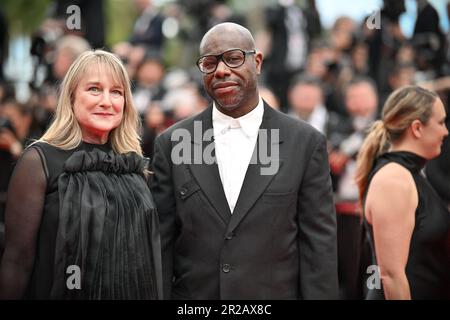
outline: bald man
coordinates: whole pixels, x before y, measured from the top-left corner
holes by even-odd
[[[260,98],[257,82],[264,56],[255,49],[254,39],[248,30],[238,24],[224,23],[211,28],[204,36],[200,45],[200,57],[197,64],[203,75],[204,87],[213,100],[212,105],[202,113],[173,125],[156,139],[152,169],[154,173],[151,187],[158,209],[160,220],[165,298],[182,299],[336,299],[338,294],[337,279],[336,227],[325,138],[309,125],[291,118],[271,108]]]

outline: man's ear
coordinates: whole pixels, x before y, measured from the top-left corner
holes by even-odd
[[[261,73],[261,69],[263,60],[263,54],[261,52],[257,51],[257,53],[255,55],[256,70],[258,75]]]
[[[410,124],[410,128],[413,136],[418,139],[419,139],[422,137],[422,133],[423,125],[421,121],[417,119]]]

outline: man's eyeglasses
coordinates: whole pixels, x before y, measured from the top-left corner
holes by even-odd
[[[228,67],[233,68],[237,68],[241,66],[245,63],[245,59],[247,54],[256,54],[256,50],[245,51],[240,49],[232,49],[224,52],[218,55],[207,55],[200,57],[196,64],[202,73],[209,74],[215,72],[217,68],[219,61],[222,60]]]

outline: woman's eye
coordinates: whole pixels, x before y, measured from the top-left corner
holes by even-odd
[[[99,88],[94,86],[95,87],[90,87],[89,86],[88,91],[96,92],[99,92],[101,90]]]
[[[121,90],[114,90],[111,92],[115,95],[118,95],[122,96],[123,94]]]

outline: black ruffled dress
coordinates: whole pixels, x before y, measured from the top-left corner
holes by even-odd
[[[36,299],[157,299],[161,297],[161,264],[158,219],[154,202],[143,174],[148,161],[134,153],[118,154],[113,151],[109,143],[105,145],[97,145],[84,143],[72,150],[63,150],[44,143],[38,143],[30,147],[37,150],[41,158],[47,181],[47,187],[38,237],[34,267],[27,292],[27,298]]]

